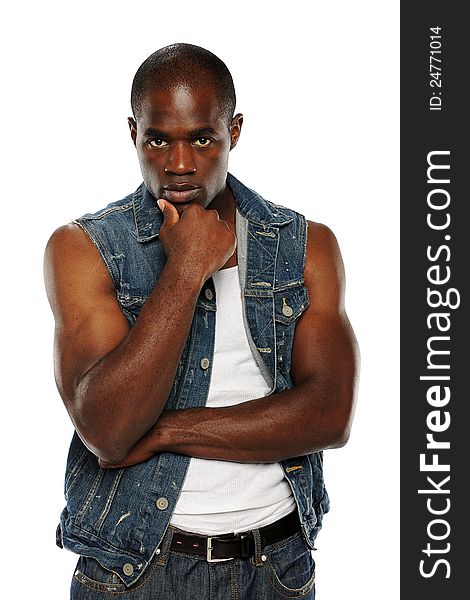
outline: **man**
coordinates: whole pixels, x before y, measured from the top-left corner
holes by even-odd
[[[81,555],[72,581],[72,598],[101,598],[132,591],[134,598],[314,598],[313,542],[329,505],[322,474],[322,449],[342,446],[348,439],[353,414],[358,350],[343,304],[343,265],[332,231],[281,205],[270,203],[227,173],[229,152],[237,145],[244,117],[236,113],[233,81],[225,64],[209,51],[189,44],[176,44],[156,51],[141,65],[134,78],[131,100],[133,115],[128,121],[144,181],[134,194],[58,229],[50,238],[45,255],[45,283],[56,322],[55,373],[58,387],[75,428],[67,464],[65,487],[67,505],[62,514],[56,542]]]

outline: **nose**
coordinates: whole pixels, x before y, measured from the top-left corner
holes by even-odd
[[[196,172],[196,167],[193,155],[193,150],[190,143],[182,142],[178,142],[173,144],[172,144],[167,154],[167,158],[165,166],[165,172],[180,175],[184,175],[194,173]]]

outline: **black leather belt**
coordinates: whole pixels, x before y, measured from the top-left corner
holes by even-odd
[[[255,545],[252,531],[235,534],[226,534],[218,536],[206,536],[174,530],[170,549],[179,552],[193,554],[205,557],[208,562],[215,562],[237,558],[249,558],[255,555]],[[278,542],[302,530],[296,509],[290,514],[271,524],[259,529],[262,546]]]

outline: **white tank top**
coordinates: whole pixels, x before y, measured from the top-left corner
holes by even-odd
[[[249,463],[191,458],[185,481],[170,524],[184,530],[209,535],[247,531],[276,521],[294,510],[295,502],[289,485],[279,463]],[[243,319],[241,296],[237,266],[219,270],[213,276],[217,305],[214,354],[210,384],[206,407],[225,407],[264,396],[269,392],[269,388],[253,356],[247,340]]]

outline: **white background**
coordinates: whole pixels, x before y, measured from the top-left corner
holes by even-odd
[[[72,428],[55,387],[52,364],[53,320],[43,287],[42,262],[46,241],[56,227],[86,212],[94,211],[134,190],[140,182],[140,173],[126,124],[131,80],[138,66],[152,51],[171,42],[185,41],[204,46],[225,60],[233,75],[238,95],[238,110],[246,115],[242,136],[231,157],[230,171],[272,201],[286,205],[332,227],[340,244],[347,272],[347,309],[361,348],[362,366],[357,412],[350,441],[346,448],[325,452],[325,475],[332,506],[317,540],[317,599],[396,600],[399,582],[398,527],[399,512],[398,281],[398,39],[399,3],[390,1],[284,2],[125,2],[88,2],[17,2],[1,14],[2,95],[1,274],[2,287],[1,434],[2,452],[2,598],[66,599],[76,556],[54,546],[55,527],[64,504],[62,486],[65,461]]]

